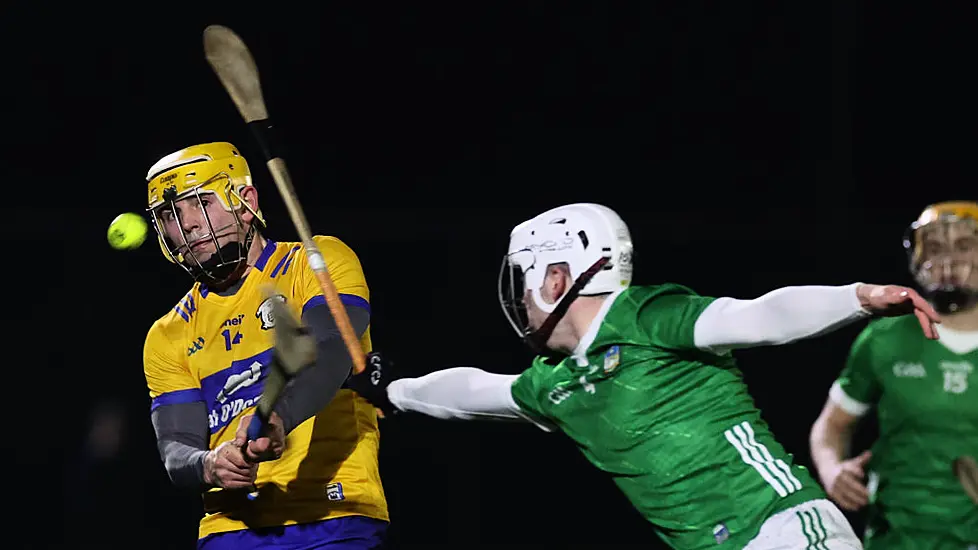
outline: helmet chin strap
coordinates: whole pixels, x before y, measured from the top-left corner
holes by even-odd
[[[949,286],[940,288],[926,293],[928,298],[932,303],[939,314],[952,314],[970,309],[978,305],[978,291],[964,289],[957,287]]]
[[[248,253],[253,242],[256,231],[253,225],[247,231],[243,240],[229,242],[223,246],[199,266],[189,267],[191,273],[195,280],[210,287],[219,287],[231,281],[232,276],[247,262]],[[222,258],[237,258],[234,260],[222,261]]]
[[[206,284],[211,287],[218,287],[229,280],[236,270],[238,270],[244,261],[244,248],[243,243],[237,242],[232,242],[226,244],[199,267],[193,268],[195,279],[199,282]],[[240,259],[221,263],[220,257],[236,257]]]
[[[544,322],[537,330],[529,332],[524,336],[524,340],[536,353],[541,354],[548,350],[546,345],[556,326],[566,313],[570,305],[578,296],[583,287],[610,261],[610,257],[602,257],[587,270],[580,275],[561,300],[557,304]]]

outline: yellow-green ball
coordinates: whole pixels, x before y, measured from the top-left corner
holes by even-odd
[[[143,217],[134,213],[123,213],[116,217],[109,226],[107,237],[110,245],[114,248],[120,250],[131,250],[137,248],[145,241],[148,231],[148,225]]]

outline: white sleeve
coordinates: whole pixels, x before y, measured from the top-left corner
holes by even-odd
[[[473,367],[457,367],[439,371],[417,378],[395,380],[388,387],[388,397],[393,405],[402,411],[416,412],[442,419],[525,421],[532,422],[545,431],[553,431],[553,426],[531,417],[521,410],[512,396],[511,388],[518,375],[505,375],[490,373]]]
[[[861,305],[856,294],[856,289],[859,283],[842,286],[797,286],[781,288],[751,300],[743,300],[726,297],[717,299],[700,314],[694,326],[694,343],[698,348],[721,354],[733,349],[770,345],[780,345],[830,332],[870,315]]]
[[[839,382],[835,381],[831,387],[829,394],[830,400],[844,411],[849,414],[856,417],[863,417],[869,410],[871,405],[857,400],[848,395],[842,388]]]

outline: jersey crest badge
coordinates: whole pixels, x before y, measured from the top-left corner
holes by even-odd
[[[719,524],[714,527],[713,531],[713,535],[715,540],[718,545],[724,542],[728,539],[730,534],[728,528],[723,524]]]
[[[618,345],[614,345],[609,348],[604,357],[603,369],[605,373],[609,373],[615,369],[620,363],[620,349]]]
[[[275,327],[275,319],[272,310],[272,300],[279,300],[285,303],[286,299],[283,295],[276,295],[264,300],[258,307],[255,315],[260,321],[262,330],[268,330]]]
[[[345,499],[343,491],[342,484],[338,482],[326,484],[325,490],[326,494],[328,500],[333,501],[341,501]]]

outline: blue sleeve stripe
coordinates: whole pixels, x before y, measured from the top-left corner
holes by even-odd
[[[370,305],[368,301],[362,297],[350,294],[339,294],[342,303],[348,306],[360,307],[370,312]]]
[[[151,411],[162,406],[198,402],[204,402],[203,397],[200,389],[196,388],[188,389],[164,393],[151,400]]]
[[[368,301],[362,297],[350,294],[340,294],[339,296],[343,304],[347,306],[360,307],[365,309],[370,313],[370,305]],[[303,306],[302,313],[304,313],[309,309],[318,305],[325,305],[326,303],[324,296],[320,295],[316,295],[308,300]]]

